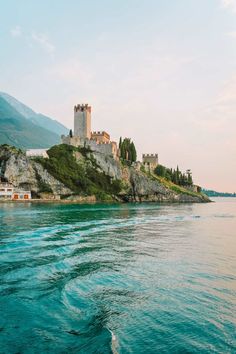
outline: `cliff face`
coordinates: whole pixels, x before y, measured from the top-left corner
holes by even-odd
[[[122,200],[130,202],[169,202],[209,202],[208,198],[202,194],[189,192],[183,188],[179,188],[179,191],[177,192],[168,188],[156,177],[140,171],[138,168],[125,166],[118,161],[116,161],[112,158],[106,157],[99,153],[92,153],[99,167],[113,178],[121,179],[123,183],[123,189],[119,192],[118,197]]]
[[[0,148],[0,175],[2,179],[6,180],[10,183],[16,188],[27,190],[31,191],[33,197],[40,197],[40,193],[50,192],[56,195],[65,195],[72,194],[72,191],[51,175],[43,168],[41,164],[35,162],[26,157],[24,153],[14,147],[10,147],[6,145],[2,145]]]
[[[45,194],[54,196],[58,195],[62,198],[76,199],[80,200],[89,196],[95,195],[96,199],[106,199],[131,202],[136,201],[196,202],[208,202],[208,198],[198,193],[191,193],[186,190],[173,190],[166,186],[153,175],[149,175],[140,171],[136,168],[123,165],[120,161],[116,161],[111,157],[102,154],[98,152],[84,151],[86,150],[79,151],[75,148],[64,145],[56,146],[49,150],[49,159],[46,160],[40,159],[33,160],[26,157],[24,153],[17,149],[3,144],[0,148],[0,176],[17,188],[31,190],[33,197],[39,197],[43,198]]]

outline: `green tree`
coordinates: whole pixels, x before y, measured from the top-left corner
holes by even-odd
[[[177,170],[170,168],[166,168],[165,166],[159,165],[158,165],[154,171],[154,172],[157,176],[164,177],[166,180],[171,181],[175,184],[177,185],[184,186],[192,186],[193,184],[192,174],[190,169],[185,172],[187,173],[182,173],[179,169],[178,165],[176,169]]]
[[[157,176],[164,177],[165,177],[166,173],[166,168],[164,166],[160,165],[159,165],[155,168],[154,172]]]
[[[192,174],[190,169],[189,168],[186,172],[187,176],[187,184],[190,186],[194,185],[193,184]]]
[[[177,184],[179,184],[180,178],[180,173],[178,165],[177,164],[176,175]]]
[[[122,137],[120,137],[119,144],[119,148],[121,151],[122,141]]]
[[[134,144],[131,140],[130,138],[125,138],[122,142],[122,138],[120,138],[119,146],[120,150],[120,156],[123,160],[127,160],[131,162],[135,162],[137,160],[137,156],[136,149]]]
[[[137,158],[137,154],[135,146],[133,142],[131,142],[130,148],[131,156],[131,160],[132,162],[136,162]]]

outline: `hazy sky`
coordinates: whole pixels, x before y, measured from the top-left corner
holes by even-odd
[[[55,0],[20,0],[0,0],[0,91],[7,92],[25,103],[35,110],[55,118],[70,128],[73,124],[73,106],[77,103],[87,102],[92,105],[92,122],[93,130],[107,130],[114,139],[127,136],[134,140],[140,158],[142,153],[159,153],[160,163],[173,168],[178,164],[181,169],[192,168],[195,182],[205,187],[225,191],[236,191],[236,0]]]

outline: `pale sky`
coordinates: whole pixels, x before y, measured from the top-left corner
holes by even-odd
[[[181,170],[192,169],[195,182],[207,188],[232,192],[236,190],[236,0],[49,0],[0,0],[0,90],[9,93],[35,110],[58,120],[69,128],[73,126],[73,106],[77,103],[89,103],[92,107],[92,130],[105,130],[110,133],[113,139],[118,140],[120,136],[133,138],[140,158],[142,153],[158,153],[160,163],[169,167],[174,167],[178,164]]]

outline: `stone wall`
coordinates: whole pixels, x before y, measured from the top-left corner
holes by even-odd
[[[116,159],[117,157],[117,146],[116,142],[102,143],[97,144],[95,141],[90,140],[90,141],[87,142],[88,146],[90,146],[90,147],[92,151],[96,151],[101,153],[105,155],[112,156]]]
[[[80,138],[76,136],[70,137],[69,135],[67,136],[62,135],[61,138],[62,145],[63,144],[71,145],[76,147],[81,146],[81,140]]]

